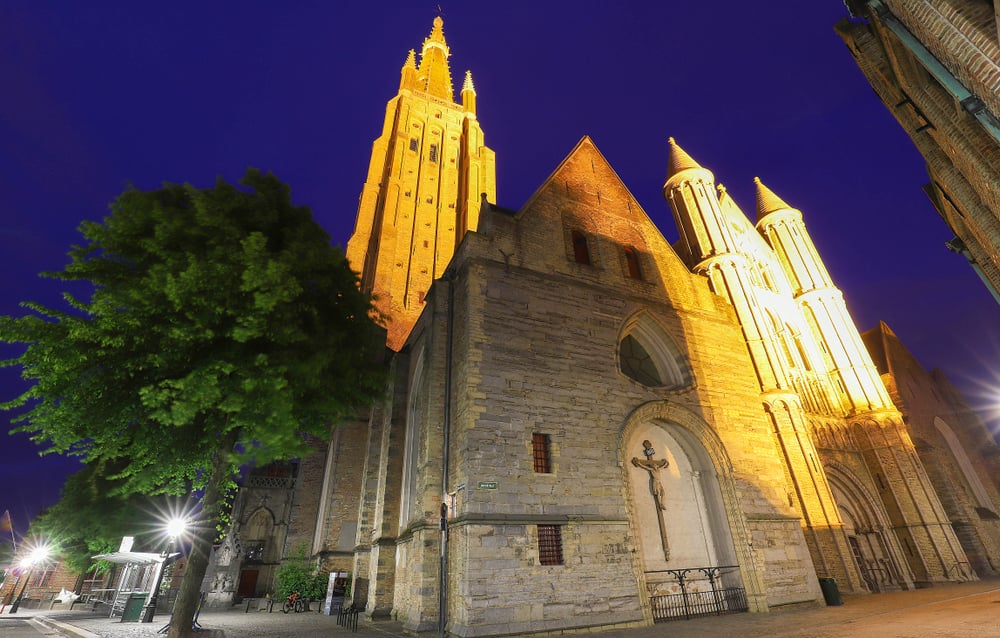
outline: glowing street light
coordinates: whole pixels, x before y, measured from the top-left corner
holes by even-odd
[[[166,527],[166,533],[171,538],[171,542],[175,541],[177,537],[183,535],[186,530],[188,523],[186,518],[176,517],[168,520]]]
[[[166,551],[161,554],[162,559],[158,565],[153,590],[143,611],[142,623],[152,622],[154,616],[164,571],[170,562],[172,552],[178,537],[183,536],[187,529],[188,523],[187,519],[183,517],[173,517],[165,524],[165,531],[169,539]]]
[[[47,560],[49,553],[48,547],[44,545],[40,545],[34,549],[21,563],[22,568],[27,570],[27,576],[24,583],[9,612],[11,614],[16,613],[22,600],[32,575],[32,572],[35,566]]]

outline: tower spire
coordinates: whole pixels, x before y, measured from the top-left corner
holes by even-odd
[[[453,88],[448,60],[450,53],[443,31],[443,19],[438,15],[434,20],[430,35],[424,41],[421,56],[418,79],[427,93],[439,98],[453,101]]]
[[[381,136],[374,141],[367,177],[360,198],[355,229],[347,245],[347,257],[353,269],[361,274],[361,287],[375,296],[377,309],[391,320],[387,327],[387,345],[394,350],[400,350],[425,306],[425,297],[435,280],[443,276],[458,244],[468,232],[478,229],[481,193],[490,201],[496,201],[495,153],[485,145],[484,134],[476,116],[475,88],[468,72],[462,85],[462,104],[454,103],[448,59],[450,54],[443,32],[443,20],[437,16],[420,52],[410,50],[402,67],[399,92],[387,104]]]
[[[892,401],[862,340],[847,309],[842,292],[835,285],[804,223],[802,213],[785,202],[762,183],[759,178],[755,178],[757,197],[757,229],[774,252],[788,278],[794,297],[803,307],[808,308],[814,331],[829,359],[830,373],[841,389],[841,407],[852,412],[893,409]]]
[[[702,168],[699,164],[684,151],[675,141],[673,137],[668,138],[669,147],[669,151],[667,177],[668,179],[683,170],[691,168]]]
[[[756,200],[757,208],[756,221],[759,222],[768,214],[780,210],[792,210],[794,209],[762,183],[759,177],[755,177],[754,181],[756,188]]]
[[[416,55],[414,50],[410,49],[401,71],[400,90],[407,89],[412,89],[416,88],[417,67],[416,64]]]
[[[471,70],[467,70],[461,91],[462,103],[465,111],[475,116],[476,110],[476,93],[472,78]]]

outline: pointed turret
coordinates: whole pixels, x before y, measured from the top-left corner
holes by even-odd
[[[474,116],[476,113],[476,95],[475,88],[473,83],[471,71],[467,69],[461,92],[462,102],[465,111]]]
[[[725,189],[716,187],[713,173],[699,164],[670,138],[669,145],[668,175],[663,194],[671,206],[680,235],[679,253],[694,273],[707,276],[713,291],[729,300],[734,308],[743,330],[751,356],[755,362],[762,391],[785,390],[789,384],[774,346],[773,327],[760,313],[761,304],[748,261],[738,242],[739,225],[733,224],[726,209],[741,215]]]
[[[667,180],[684,170],[695,168],[701,169],[702,167],[693,159],[680,147],[676,143],[673,137],[668,138],[669,148]]]
[[[718,255],[732,252],[735,247],[731,233],[720,207],[714,183],[714,175],[691,158],[671,137],[668,141],[669,147],[667,178],[663,188],[664,196],[670,204],[680,231],[681,239],[687,249],[685,258],[691,268],[706,259]]]
[[[842,292],[836,287],[816,249],[799,210],[792,208],[755,177],[757,196],[757,228],[771,247],[786,273],[797,301],[805,310],[809,323],[829,355],[829,364],[833,377],[843,394],[842,407],[851,412],[892,408],[892,403],[846,307]]]
[[[761,181],[759,177],[754,177],[754,181],[756,188],[756,198],[757,210],[756,221],[758,222],[769,213],[781,210],[795,210],[786,203],[765,185]]]
[[[410,49],[401,71],[400,90],[417,88],[417,76],[416,55],[414,50]]]
[[[819,255],[804,224],[801,212],[788,204],[755,177],[757,216],[756,227],[776,253],[786,272],[796,294],[802,294],[811,290],[833,288],[834,284]]]
[[[434,19],[431,34],[424,40],[419,68],[418,78],[426,92],[436,97],[453,102],[453,88],[448,60],[450,53],[443,32],[443,21],[439,15]]]

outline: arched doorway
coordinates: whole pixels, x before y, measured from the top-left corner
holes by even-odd
[[[856,565],[868,589],[874,593],[913,588],[912,577],[906,569],[906,561],[902,558],[896,537],[890,533],[891,526],[885,513],[865,487],[847,468],[828,464],[826,468],[829,483],[844,525],[844,530],[849,542]]]
[[[639,565],[650,600],[653,619],[657,620],[747,610],[762,611],[766,609],[762,587],[756,578],[744,579],[745,574],[755,572],[745,567],[753,560],[749,552],[738,553],[736,547],[749,547],[749,534],[742,516],[731,522],[726,511],[738,511],[732,477],[718,473],[717,467],[730,467],[720,443],[698,416],[666,402],[645,405],[634,412],[623,432],[621,454],[627,488],[630,522],[639,552]]]
[[[265,507],[260,507],[249,516],[243,528],[243,557],[237,591],[237,595],[241,598],[250,598],[259,596],[258,590],[262,587],[268,589],[270,585],[271,570],[267,564],[269,555],[273,550],[273,543],[274,517],[270,510]]]

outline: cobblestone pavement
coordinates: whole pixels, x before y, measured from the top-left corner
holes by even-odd
[[[665,623],[637,629],[567,631],[567,635],[595,633],[602,638],[700,638],[721,636],[736,638],[977,638],[1000,637],[1000,580],[994,579],[903,592],[844,597],[844,605],[835,607],[815,606],[776,610],[765,614],[739,614]],[[337,625],[336,618],[315,613],[245,612],[243,606],[223,611],[203,611],[199,623],[206,629],[220,630],[226,638],[272,637],[277,638],[328,638],[342,633],[342,638],[350,638],[352,631]],[[23,611],[25,616],[32,616],[63,636],[70,638],[161,638],[156,632],[168,619],[158,617],[152,624],[124,623],[81,611]],[[401,624],[388,621],[368,622],[361,618],[356,638],[398,638],[406,635]]]

